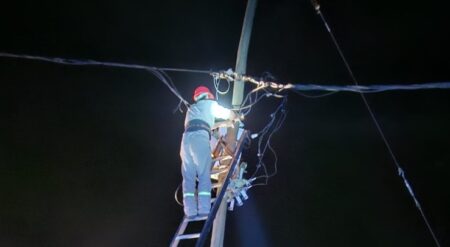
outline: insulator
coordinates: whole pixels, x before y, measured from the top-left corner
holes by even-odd
[[[238,196],[240,195],[236,196],[235,197],[236,201],[238,206],[242,206],[243,204],[243,203],[240,197]]]
[[[234,198],[232,201],[231,199],[231,201],[228,208],[229,211],[233,211],[235,202]]]
[[[244,200],[247,200],[248,198],[248,196],[245,190],[241,190],[240,194],[241,194]]]

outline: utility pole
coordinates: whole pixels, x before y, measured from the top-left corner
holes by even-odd
[[[235,72],[239,74],[246,74],[248,49],[257,2],[257,0],[248,0],[241,34],[237,55]],[[223,247],[227,207],[227,200],[222,200],[220,207],[216,215],[213,226],[211,242],[211,247]],[[235,108],[239,108],[243,100],[244,88],[244,81],[235,81],[233,87],[232,106]],[[233,128],[228,128],[227,133],[227,143],[235,143],[237,138],[238,124]],[[220,175],[218,183],[223,184],[226,175]],[[234,151],[235,147],[234,145],[230,147]],[[219,193],[222,188],[218,188]]]

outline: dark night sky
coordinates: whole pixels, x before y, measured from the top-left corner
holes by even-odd
[[[127,69],[88,67],[75,67],[23,60],[0,58],[1,103],[0,196],[0,247],[43,246],[92,247],[167,246],[182,216],[182,210],[173,200],[173,193],[181,180],[179,151],[184,115],[172,112],[178,101],[162,83],[146,72]],[[434,246],[433,240],[396,172],[395,167],[358,94],[342,93],[312,100],[291,92],[288,104],[289,113],[284,126],[272,139],[279,156],[278,173],[267,186],[251,189],[248,203],[228,214],[225,246]],[[25,54],[136,63],[156,66],[220,70],[234,66],[246,1],[43,1],[3,2],[0,20],[0,51]],[[415,83],[449,81],[450,55],[448,25],[450,20],[444,2],[322,0],[322,8],[361,84]],[[443,246],[450,246],[450,194],[447,183],[450,173],[450,144],[449,91],[390,92],[367,96],[435,231]],[[259,0],[248,58],[248,74],[256,76],[268,71],[282,82],[350,85],[349,76],[321,22],[308,1]],[[184,97],[189,99],[194,88],[201,84],[212,85],[212,79],[204,75],[171,73],[172,78]],[[252,131],[259,131],[279,102],[275,99],[267,99],[255,107],[245,124]],[[251,148],[246,155],[251,166],[255,156]]]

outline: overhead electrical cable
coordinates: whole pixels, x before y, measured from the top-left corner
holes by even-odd
[[[294,84],[292,88],[299,91],[318,91],[341,92],[369,93],[376,93],[388,91],[408,90],[443,89],[450,89],[450,82],[435,82],[433,83],[414,84],[396,85],[358,85],[360,84],[352,85],[341,85],[343,86],[335,85],[327,85],[305,84]]]
[[[50,57],[36,56],[20,54],[16,54],[0,52],[0,57],[16,58],[32,60],[43,61],[53,63],[76,66],[98,66],[113,67],[124,68],[137,69],[144,70],[149,72],[162,81],[170,90],[173,94],[179,98],[181,102],[188,106],[189,104],[181,95],[176,88],[174,84],[166,72],[187,72],[192,73],[211,74],[212,71],[190,69],[170,68],[162,68],[151,66],[135,64],[128,64],[113,62],[105,62],[93,60],[68,59],[66,58]]]
[[[254,90],[261,90],[267,88],[276,89],[280,91],[288,89],[299,91],[318,91],[341,92],[370,93],[375,93],[398,90],[414,90],[437,89],[450,89],[450,82],[439,82],[414,84],[388,85],[333,85],[303,84],[282,84],[275,82],[261,80],[257,80],[252,77],[239,75],[229,70],[225,72],[217,72],[210,70],[204,70],[177,68],[159,67],[136,64],[129,64],[113,62],[106,62],[87,59],[73,59],[54,57],[35,56],[31,55],[0,52],[0,57],[23,59],[41,61],[60,64],[76,66],[99,66],[125,68],[146,70],[149,71],[172,72],[181,72],[207,74],[211,75],[215,78],[222,79],[227,79],[228,83],[237,79],[253,83],[259,86]],[[221,95],[229,91],[229,84],[227,84],[227,90],[223,91],[219,90]],[[323,97],[328,95],[311,96],[300,94],[306,97]],[[219,82],[218,80],[214,82],[216,90],[218,90]],[[171,86],[173,89],[174,85]]]
[[[294,92],[301,91],[316,91],[339,92],[369,93],[376,93],[388,91],[411,90],[421,90],[444,89],[450,89],[450,82],[436,82],[426,83],[404,84],[386,84],[364,85],[357,84],[351,85],[324,85],[300,83],[296,84],[275,82],[271,81],[257,80],[252,77],[238,74],[229,70],[228,71],[217,73],[212,73],[216,76],[232,81],[243,81],[248,82],[257,86],[254,91],[265,89],[275,92],[282,92],[286,90],[293,90]],[[318,97],[323,97],[328,95],[318,95]],[[306,97],[309,95],[300,94]]]
[[[441,247],[440,243],[435,234],[423,210],[419,201],[416,197],[414,192],[405,174],[404,169],[400,165],[380,125],[365,96],[364,92],[360,92],[361,97],[376,127],[396,167],[399,175],[403,180],[405,186],[407,190],[412,198],[424,221],[435,242],[436,246]],[[344,63],[347,70],[355,86],[359,87],[359,84],[350,66],[339,45],[325,18],[320,9],[320,6],[317,0],[310,0],[317,13],[320,17],[330,36],[341,58]]]
[[[83,60],[84,59],[72,59],[53,57],[36,56],[21,54],[16,54],[10,53],[0,52],[0,57],[4,57],[25,59],[43,61],[54,63],[69,65],[86,66],[95,66],[118,67],[122,68],[143,69],[150,69],[163,71],[182,72],[197,73],[206,74],[210,74],[214,71],[208,70],[185,69],[183,68],[175,68],[157,67],[144,65],[134,64],[129,64],[113,62],[105,62],[87,59]]]

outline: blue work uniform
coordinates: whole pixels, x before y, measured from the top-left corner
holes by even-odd
[[[223,119],[227,119],[231,117],[231,111],[221,106],[214,100],[203,99],[190,106],[187,112],[185,120],[185,131],[182,138],[180,154],[182,162],[183,190],[183,194],[184,212],[186,216],[194,216],[198,214],[209,214],[211,206],[211,187],[210,172],[212,163],[210,141],[210,129],[213,125],[216,118]],[[198,192],[196,195],[196,178],[198,178]]]

